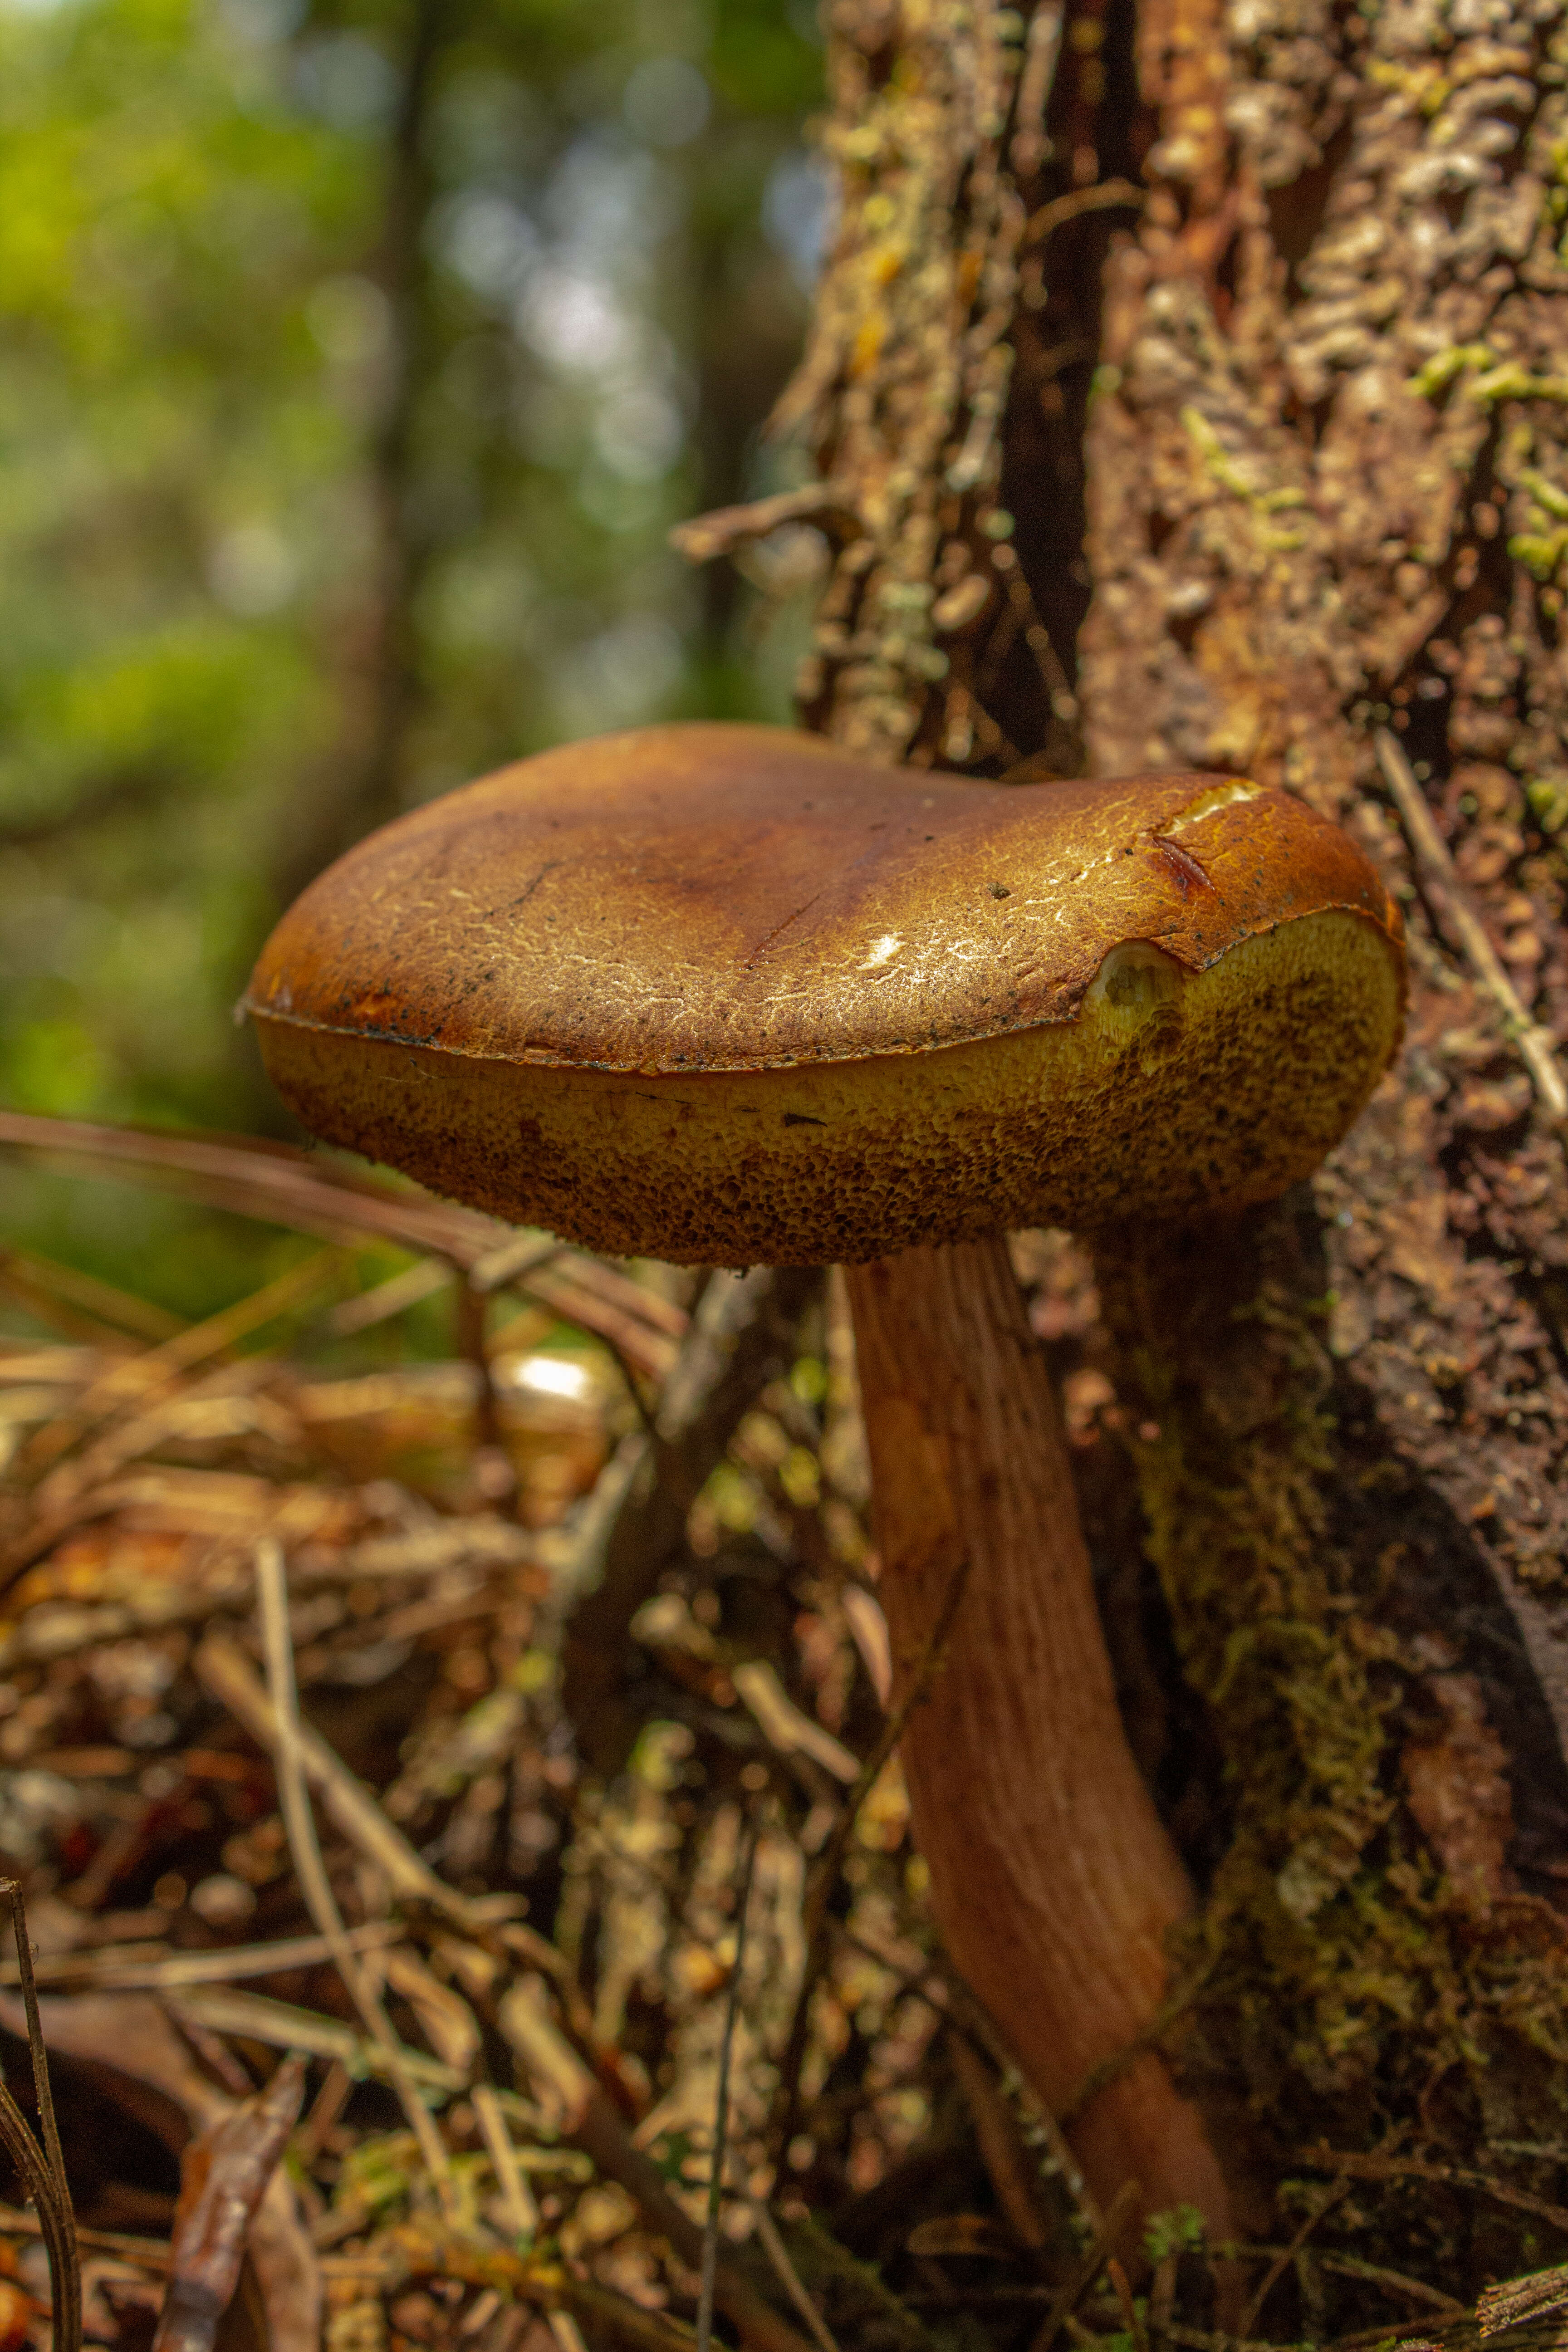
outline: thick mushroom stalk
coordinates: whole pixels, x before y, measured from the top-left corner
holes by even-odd
[[[1130,1753],[1119,1713],[1056,1398],[1001,1239],[920,1250],[847,1270],[895,1675],[894,1701],[921,1682],[900,1743],[920,1849],[931,1872],[931,1905],[949,1954],[992,2014],[1030,2082],[1060,2112],[1094,2067],[1129,2047],[1151,2024],[1167,1987],[1166,1934],[1192,1907],[1187,1878]],[[1146,2212],[1189,2202],[1204,2213],[1215,2238],[1231,2231],[1226,2186],[1198,2114],[1158,2055],[1145,2052],[1098,2093],[1072,2129],[1089,2184],[1107,2203],[1127,2179],[1140,2182]]]

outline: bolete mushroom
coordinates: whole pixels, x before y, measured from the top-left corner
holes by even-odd
[[[856,1325],[885,1604],[902,1685],[926,1678],[901,1742],[934,1914],[951,1953],[1054,2108],[1149,2029],[1166,1988],[1168,1933],[1191,1906],[1186,1874],[1134,1766],[1119,1715],[1053,1388],[1025,1315],[1002,1237],[1023,1224],[1096,1225],[1266,1200],[1313,1168],[1343,1134],[1394,1051],[1405,982],[1398,918],[1373,868],[1344,834],[1283,793],[1204,774],[1012,787],[867,765],[788,730],[677,724],[548,751],[415,811],[363,843],[308,888],[265,947],[247,995],[272,1079],[309,1128],[472,1203],[606,1251],[716,1264],[844,1262]],[[1103,2198],[1134,2177],[1149,2210],[1191,2201],[1224,2233],[1230,2206],[1212,2145],[1162,2057],[1145,2050],[1100,2090],[1074,2127],[1080,2160]]]

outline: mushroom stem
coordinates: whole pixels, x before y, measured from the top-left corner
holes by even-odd
[[[950,1957],[993,2015],[1033,2086],[1059,2113],[1093,2067],[1121,2052],[1150,2026],[1167,1989],[1166,1932],[1192,1909],[1192,1888],[1131,1755],[1121,1719],[1053,1383],[1028,1322],[1002,1237],[905,1253],[847,1269],[897,1696],[921,1670],[960,1574],[963,1596],[900,1742],[918,1842],[929,1869],[931,1907]],[[1145,2212],[1188,2202],[1205,2213],[1213,2239],[1232,2235],[1230,2197],[1196,2106],[1178,2091],[1163,2059],[1149,2052],[1124,2068],[1086,2107],[1070,2132],[1089,2184],[1106,2205],[1129,2178],[1140,2182]]]

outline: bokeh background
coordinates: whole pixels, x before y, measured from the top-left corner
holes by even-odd
[[[798,351],[829,202],[808,138],[823,72],[814,0],[0,0],[0,1103],[72,1117],[288,1133],[231,1006],[274,914],[331,855],[396,811],[542,745],[651,717],[784,715],[805,612],[803,582],[689,569],[667,543],[674,521],[797,478],[762,427]],[[0,1227],[6,1240],[195,1316],[284,1267],[308,1244],[144,1190],[3,1166]]]

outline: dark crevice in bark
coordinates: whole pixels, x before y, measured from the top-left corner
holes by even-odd
[[[1085,209],[1025,251],[1024,298],[1014,320],[1015,365],[1004,429],[1003,502],[1016,521],[1014,544],[1035,604],[1069,682],[1076,677],[1078,635],[1089,603],[1092,585],[1083,550],[1086,531],[1084,430],[1100,345],[1105,263],[1111,247],[1137,217],[1132,200],[1113,209]],[[1134,0],[1110,0],[1073,19],[1047,120],[1052,154],[1028,195],[1037,218],[1044,206],[1118,180],[1136,188],[1153,131],[1152,117],[1137,99]],[[1011,740],[1026,755],[1040,753],[1047,742],[1050,711],[1037,673],[1021,647],[1005,664],[994,691],[994,706]],[[1080,26],[1098,36],[1088,43]]]
[[[1398,1558],[1384,1584],[1381,1621],[1409,1640],[1437,1631],[1452,1639],[1462,1668],[1480,1684],[1488,1720],[1502,1732],[1510,1756],[1514,1822],[1509,1859],[1524,1890],[1563,1906],[1568,1899],[1568,1883],[1543,1866],[1564,1853],[1568,1831],[1568,1775],[1552,1717],[1508,1597],[1482,1545],[1433,1487],[1391,1454],[1372,1398],[1353,1379],[1342,1372],[1332,1390],[1339,1474],[1330,1493],[1329,1538],[1354,1551],[1375,1580],[1382,1562]]]
[[[1270,188],[1265,193],[1270,240],[1279,259],[1286,264],[1285,302],[1291,306],[1305,298],[1299,273],[1316,245],[1326,221],[1330,201],[1352,144],[1351,126],[1346,121],[1326,141],[1321,161],[1284,185]]]

